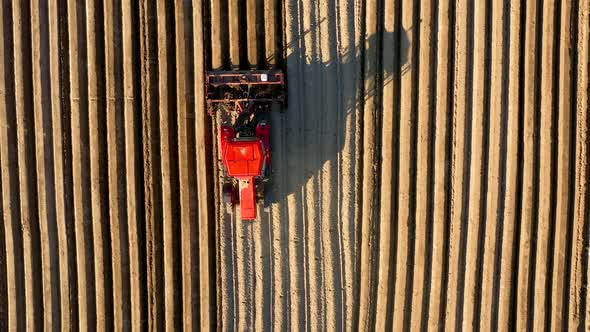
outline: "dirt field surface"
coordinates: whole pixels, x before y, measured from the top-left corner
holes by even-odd
[[[216,0],[154,1],[99,0],[4,1],[0,5],[0,232],[0,331],[11,330],[344,330],[348,331],[397,330],[589,330],[590,166],[590,0],[486,1],[344,0]],[[207,69],[281,68],[286,73],[288,102],[284,111],[273,110],[270,115],[273,174],[266,207],[260,204],[256,222],[240,221],[239,210],[221,203],[218,168],[217,117],[209,118],[205,107],[204,74]]]

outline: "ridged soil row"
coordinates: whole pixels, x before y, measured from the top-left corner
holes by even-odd
[[[428,309],[427,329],[441,329],[444,325],[446,302],[448,274],[449,222],[450,180],[451,174],[449,165],[451,160],[450,149],[451,128],[452,122],[453,80],[454,50],[453,46],[454,3],[450,1],[442,1],[431,8],[433,17],[432,22],[432,64],[430,68],[431,74],[429,78],[433,90],[430,95],[432,108],[430,116],[432,129],[430,143],[430,156],[431,178],[428,191],[432,193],[428,202],[430,232],[427,236],[429,240],[430,262],[431,273],[427,279],[431,279],[430,292],[426,305]],[[423,318],[422,325],[426,324],[426,319]]]
[[[484,330],[491,330],[495,323],[495,310],[492,305],[495,288],[495,278],[499,278],[495,272],[498,255],[498,232],[500,221],[497,215],[498,211],[499,189],[496,185],[499,181],[500,145],[500,127],[502,112],[501,106],[504,92],[502,74],[503,63],[506,59],[502,55],[504,41],[502,34],[505,14],[502,3],[487,1],[485,11],[484,20],[486,39],[484,46],[484,80],[487,84],[484,91],[483,117],[482,158],[482,178],[480,216],[481,224],[478,239],[479,243],[478,274],[476,280],[476,291],[481,298],[476,306],[475,321],[479,320],[477,327]]]
[[[164,219],[164,209],[162,185],[163,183],[160,145],[160,125],[159,82],[158,71],[159,67],[158,50],[158,15],[155,2],[145,2],[140,8],[141,54],[144,59],[141,70],[142,76],[142,121],[144,166],[145,200],[145,212],[147,290],[146,299],[148,305],[147,316],[147,325],[150,330],[164,330],[166,321],[164,296],[167,290],[164,284],[163,225]]]
[[[204,101],[205,97],[204,85],[199,83],[205,81],[206,60],[205,56],[205,6],[203,0],[197,0],[193,2],[192,12],[194,59],[194,121],[196,165],[195,170],[197,175],[196,184],[198,190],[197,205],[198,226],[197,233],[192,235],[191,242],[198,236],[197,260],[198,272],[193,278],[198,277],[198,302],[199,310],[197,319],[195,319],[194,324],[200,323],[200,328],[206,331],[215,329],[217,321],[216,316],[217,305],[216,294],[217,277],[215,273],[216,259],[215,255],[217,244],[215,236],[216,224],[213,219],[215,207],[211,191],[212,183],[210,166],[212,162],[211,158],[213,138],[209,135],[211,123]]]
[[[536,21],[540,36],[536,38],[541,40],[536,53],[540,58],[540,69],[536,72],[541,74],[537,80],[540,84],[537,97],[538,103],[534,109],[536,115],[535,138],[535,165],[536,171],[534,180],[537,185],[537,189],[534,193],[534,203],[536,207],[533,231],[536,241],[536,247],[532,256],[533,261],[534,285],[533,295],[529,299],[529,304],[534,301],[533,310],[529,316],[533,321],[532,328],[538,330],[546,326],[551,311],[548,306],[550,299],[547,293],[546,286],[550,279],[547,278],[551,272],[548,265],[549,243],[549,227],[552,210],[554,206],[551,198],[552,192],[552,178],[556,176],[551,160],[551,156],[554,146],[552,117],[556,110],[553,106],[553,98],[557,97],[552,84],[554,65],[553,59],[554,55],[553,49],[555,28],[554,21],[555,10],[554,12],[555,1],[549,0],[543,0],[537,9],[542,18]]]
[[[391,38],[383,38],[383,68],[393,68],[386,76],[383,85],[382,103],[383,113],[383,133],[382,137],[383,143],[381,151],[382,164],[381,173],[382,178],[380,191],[385,192],[394,192],[396,187],[394,180],[398,178],[393,173],[398,166],[396,158],[398,146],[396,144],[399,125],[399,88],[401,73],[397,70],[401,67],[400,58],[400,30],[401,26],[398,13],[401,1],[386,2],[383,11],[383,31],[391,34]],[[394,234],[395,226],[392,222],[393,218],[392,212],[396,210],[396,200],[393,195],[381,195],[380,209],[379,234],[379,273],[377,277],[377,289],[376,296],[374,329],[385,330],[388,323],[387,317],[391,310],[389,298],[395,288],[389,277],[395,273],[396,232]],[[361,327],[365,329],[372,328],[368,325],[368,318],[361,316]],[[367,255],[361,252],[361,259]]]
[[[373,236],[375,227],[374,223],[377,212],[375,207],[377,204],[376,189],[378,185],[376,178],[378,171],[375,162],[375,142],[378,125],[375,121],[379,111],[379,101],[376,97],[376,92],[380,90],[377,74],[381,68],[377,66],[380,56],[378,47],[371,47],[371,37],[374,36],[375,46],[379,45],[379,16],[382,9],[378,7],[378,1],[374,0],[361,1],[361,38],[359,48],[363,77],[361,83],[361,109],[362,119],[360,119],[361,129],[359,144],[362,152],[359,157],[361,165],[358,169],[361,175],[362,180],[357,188],[361,193],[359,212],[357,216],[360,223],[359,232],[359,246],[358,251],[361,259],[358,264],[359,282],[359,298],[358,319],[359,329],[369,329],[373,322],[373,313],[376,309],[376,303],[373,291],[377,286],[372,277],[373,268],[377,261]]]
[[[460,256],[460,251],[463,245],[461,234],[464,229],[462,208],[465,197],[467,197],[465,181],[465,173],[468,168],[465,164],[465,155],[466,96],[466,72],[467,54],[466,50],[467,38],[467,1],[456,1],[450,11],[454,20],[450,29],[452,37],[449,41],[453,66],[450,70],[453,78],[451,88],[452,94],[449,113],[451,118],[450,131],[450,153],[449,160],[451,172],[448,209],[448,242],[447,253],[448,259],[446,284],[447,288],[444,325],[448,328],[455,329],[461,324],[461,319],[458,315],[457,308],[454,304],[458,303],[462,296],[459,292],[459,288],[463,281],[459,280],[459,270],[461,265]]]
[[[575,223],[573,227],[573,236],[575,240],[571,255],[573,262],[570,268],[571,277],[570,292],[578,301],[573,302],[569,318],[570,327],[589,328],[590,324],[588,320],[590,310],[588,305],[590,292],[584,289],[590,282],[588,271],[588,265],[590,254],[587,247],[583,248],[590,240],[588,228],[590,196],[588,192],[588,185],[590,181],[590,161],[589,157],[590,141],[588,134],[590,127],[590,119],[587,112],[590,107],[590,82],[588,78],[590,71],[590,54],[589,50],[590,22],[590,3],[586,1],[580,1],[577,16],[572,14],[577,25],[577,30],[573,35],[577,37],[573,41],[577,45],[578,52],[574,54],[573,60],[574,68],[578,68],[572,76],[576,78],[572,83],[576,97],[575,106],[571,109],[575,110],[576,126],[575,148],[577,173],[575,181],[576,185],[575,189],[574,214],[576,218],[584,218],[585,222],[583,227]]]
[[[573,122],[572,104],[573,96],[571,82],[572,71],[571,52],[572,40],[571,36],[572,16],[572,3],[567,1],[556,1],[555,6],[554,60],[553,83],[552,89],[555,93],[552,102],[554,112],[552,120],[552,137],[555,141],[555,146],[552,151],[552,164],[555,174],[552,178],[552,203],[553,207],[551,216],[553,224],[549,231],[550,243],[554,246],[549,248],[548,257],[552,271],[549,271],[551,280],[546,289],[550,302],[547,314],[549,321],[545,326],[555,330],[567,327],[568,314],[564,307],[569,301],[569,289],[565,286],[571,275],[567,266],[572,260],[568,261],[568,243],[572,242],[570,234],[568,239],[568,219],[573,211],[574,184],[570,182],[576,172],[575,159],[573,164],[570,155],[575,156],[572,137],[575,131]]]
[[[536,75],[535,68],[536,64],[539,60],[537,56],[531,55],[527,61],[523,61],[521,71],[522,97],[523,101],[521,111],[520,136],[524,143],[521,149],[522,155],[520,164],[521,182],[519,186],[519,216],[520,222],[519,227],[518,270],[516,305],[516,323],[517,329],[525,329],[528,325],[529,307],[527,301],[530,290],[530,266],[529,262],[530,256],[530,249],[535,245],[531,238],[531,226],[533,217],[532,194],[539,189],[527,190],[533,187],[533,144],[535,97],[535,89],[534,82],[541,79]],[[536,50],[535,36],[537,3],[533,2],[527,4],[521,10],[521,34],[520,57],[526,57],[525,50]]]
[[[570,225],[572,242],[571,251],[566,253],[571,259],[569,270],[570,276],[568,294],[571,301],[567,303],[569,310],[567,320],[568,328],[589,329],[590,325],[588,318],[590,316],[589,301],[590,292],[585,289],[590,282],[588,270],[589,254],[587,245],[590,240],[588,228],[590,196],[588,189],[588,185],[590,181],[590,118],[587,113],[590,106],[590,53],[589,49],[590,33],[590,2],[582,0],[573,2],[580,7],[577,11],[572,9],[572,47],[578,51],[572,53],[572,102],[571,106],[572,114],[572,121],[575,126],[575,137],[572,136],[575,156],[575,173],[573,193],[573,209],[571,213],[574,220],[584,220],[584,223],[576,222]],[[576,9],[575,5],[571,7]]]
[[[412,172],[415,178],[414,189],[413,218],[414,244],[411,252],[415,257],[413,271],[413,286],[411,298],[412,317],[410,321],[410,329],[416,330],[426,328],[430,300],[432,279],[431,275],[430,248],[432,244],[429,240],[432,234],[433,223],[429,220],[431,211],[428,206],[433,194],[431,187],[433,172],[431,165],[433,156],[429,147],[432,145],[432,113],[434,109],[432,97],[436,90],[430,74],[434,69],[432,52],[434,48],[433,30],[437,28],[433,23],[434,2],[421,2],[417,15],[419,22],[414,25],[417,38],[414,47],[418,48],[415,66],[418,75],[412,79],[416,81],[415,93],[412,98],[414,130],[411,145],[414,151]]]
[[[484,158],[484,151],[486,147],[483,143],[486,100],[484,95],[489,88],[485,70],[485,45],[487,35],[485,16],[486,10],[486,3],[481,1],[476,3],[468,3],[468,15],[467,50],[469,54],[466,68],[467,74],[466,133],[467,149],[466,167],[468,171],[468,188],[465,193],[467,197],[463,202],[464,215],[463,220],[466,226],[462,234],[466,242],[464,249],[460,254],[464,257],[464,266],[460,266],[460,273],[464,279],[459,285],[462,306],[460,314],[463,329],[476,329],[478,322],[477,317],[480,304],[478,294],[482,266],[479,261],[482,251],[481,234],[485,234],[485,224],[481,223],[485,217],[482,213],[482,209],[485,197],[486,165]],[[484,39],[478,36],[486,36]]]

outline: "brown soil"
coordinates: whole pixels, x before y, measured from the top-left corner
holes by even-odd
[[[0,283],[0,330],[126,329],[175,330],[366,330],[590,330],[589,262],[590,232],[590,118],[588,114],[590,99],[590,1],[518,1],[309,0],[77,1],[5,1],[0,8]],[[218,118],[212,120],[205,110],[204,72],[209,69],[241,69],[282,67],[288,79],[288,104],[284,112],[275,109],[270,115],[273,174],[266,207],[260,204],[258,221],[241,222],[238,209],[221,204],[217,142]]]

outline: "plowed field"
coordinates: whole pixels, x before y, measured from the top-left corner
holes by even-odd
[[[339,0],[188,0],[182,1],[106,0],[3,1],[0,7],[0,160],[0,330],[82,329],[219,330],[589,330],[590,166],[590,0],[491,1]],[[225,206],[220,196],[217,130],[220,119],[207,115],[203,77],[207,70],[251,69],[280,68],[286,73],[288,102],[284,111],[273,110],[270,114],[273,177],[267,192],[268,206],[259,205],[257,221],[240,221],[239,208]]]

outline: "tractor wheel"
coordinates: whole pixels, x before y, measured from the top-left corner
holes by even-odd
[[[270,179],[266,178],[264,178],[259,180],[257,184],[257,201],[262,204],[266,211],[274,201],[273,193],[271,188]]]
[[[223,195],[223,202],[233,207],[237,201],[236,192],[234,185],[230,183],[227,183],[223,185],[222,197]]]
[[[272,190],[267,190],[265,196],[263,200],[263,208],[265,212],[270,212],[270,208],[273,202],[274,203],[275,202],[275,198],[273,193]]]
[[[256,197],[258,202],[260,202],[264,201],[265,195],[265,186],[263,182],[261,181],[257,181],[256,184]]]

